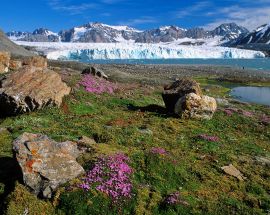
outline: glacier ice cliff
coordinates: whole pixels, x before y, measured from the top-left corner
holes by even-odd
[[[208,59],[215,58],[223,58],[228,59],[245,58],[249,59],[254,58],[262,58],[266,56],[262,52],[232,48],[213,46],[182,46],[174,43],[150,44],[124,43],[41,43],[17,42],[22,45],[33,46],[39,51],[42,51],[49,59],[58,60],[81,60],[83,61],[101,59],[170,59],[193,58],[193,59],[200,58]]]

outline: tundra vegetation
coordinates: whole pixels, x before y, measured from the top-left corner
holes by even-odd
[[[214,77],[195,77],[206,94],[216,98],[228,99],[228,104],[219,103],[217,111],[211,120],[181,119],[167,113],[162,98],[162,86],[137,83],[114,82],[76,73],[62,77],[72,89],[70,95],[65,98],[60,108],[51,107],[13,117],[0,118],[0,179],[0,202],[1,212],[8,215],[23,214],[71,214],[139,214],[267,214],[270,210],[270,173],[269,169],[270,149],[270,108],[265,106],[235,102],[229,99],[230,83],[218,80]],[[77,141],[79,137],[85,136],[94,139],[97,143],[91,145],[90,150],[80,156],[77,161],[86,169],[86,174],[60,187],[54,194],[52,199],[44,200],[36,197],[24,186],[19,168],[12,151],[12,141],[25,132],[45,134],[56,141]],[[224,172],[222,167],[232,164],[244,177],[243,181]],[[265,82],[264,86],[270,86],[270,82]]]

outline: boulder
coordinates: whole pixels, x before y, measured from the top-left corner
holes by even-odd
[[[211,97],[207,96],[200,96],[194,93],[189,93],[178,100],[175,106],[174,113],[178,115],[182,118],[188,119],[192,118],[193,119],[211,119],[217,108],[217,104],[215,99]]]
[[[167,85],[164,87],[164,91],[162,95],[164,102],[168,111],[172,113],[174,112],[175,106],[175,105],[179,99],[186,95],[190,93],[193,93],[199,96],[202,96],[202,92],[200,87],[198,83],[195,81],[191,79],[180,79],[169,85]]]
[[[94,67],[89,67],[85,68],[82,72],[82,74],[93,74],[91,75],[106,79],[107,81],[108,77],[103,71],[102,71]]]
[[[38,134],[24,133],[13,142],[13,149],[17,160],[21,168],[25,185],[36,195],[46,198],[51,198],[54,191],[61,185],[75,178],[84,173],[84,169],[77,163],[76,159],[80,154],[80,153],[75,142],[68,141],[59,143],[51,139],[44,135]]]
[[[10,58],[10,53],[6,52],[0,52],[0,74],[3,73],[4,73],[8,72],[9,68]]]
[[[23,66],[35,67],[43,69],[47,68],[47,59],[43,57],[39,56],[32,56],[34,57],[29,57],[24,59],[22,63]]]
[[[230,165],[221,167],[222,170],[227,174],[233,176],[239,180],[240,181],[244,181],[246,178],[240,171],[231,164]]]
[[[15,71],[19,70],[22,66],[22,61],[18,60],[15,60],[11,59],[10,61],[9,68],[10,70]]]
[[[0,115],[4,116],[11,115],[15,115],[36,110],[41,109],[47,106],[60,106],[62,102],[63,97],[69,94],[71,89],[62,81],[60,75],[53,71],[46,69],[38,69],[34,67],[24,67],[16,72],[7,75],[4,79],[0,80]]]

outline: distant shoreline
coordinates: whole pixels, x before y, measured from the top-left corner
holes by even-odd
[[[122,82],[138,82],[157,85],[163,84],[181,77],[187,77],[198,78],[202,77],[212,79],[216,79],[222,81],[226,81],[245,84],[246,83],[253,82],[270,83],[270,70],[268,71],[247,69],[243,69],[228,67],[221,66],[201,65],[157,65],[159,64],[152,65],[130,64],[92,64],[73,61],[63,61],[49,60],[49,65],[52,67],[65,68],[69,68],[76,72],[81,71],[88,66],[93,66],[103,71],[108,74],[111,79]]]

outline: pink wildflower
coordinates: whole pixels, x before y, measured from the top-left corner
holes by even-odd
[[[220,138],[216,136],[211,136],[206,134],[202,134],[197,137],[203,140],[205,140],[211,142],[219,142],[220,140]]]
[[[168,153],[167,152],[164,148],[156,147],[152,147],[154,148],[151,148],[150,152],[154,154],[164,155]]]
[[[180,193],[179,192],[175,192],[170,194],[165,198],[165,204],[172,205],[180,204],[188,206],[189,204],[188,202],[184,201],[181,197]]]
[[[84,183],[81,184],[80,187],[85,190],[88,191],[90,187],[95,189],[106,194],[111,197],[113,201],[117,201],[124,197],[129,198],[131,197],[132,188],[132,184],[130,180],[130,176],[132,172],[132,170],[127,163],[129,160],[129,158],[123,154],[117,154],[112,156],[106,157],[102,157],[97,161],[92,169],[87,174],[86,178],[84,178]]]
[[[252,117],[254,114],[251,112],[242,110],[242,112],[243,116],[250,117]]]
[[[83,86],[87,92],[98,94],[106,93],[113,94],[113,93],[117,88],[116,84],[113,83],[101,78],[98,78],[92,75],[88,74],[86,75],[84,75],[82,79],[79,83],[79,84]]]

